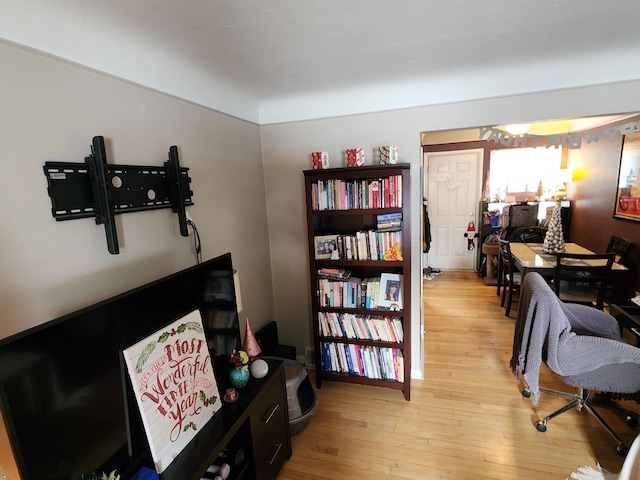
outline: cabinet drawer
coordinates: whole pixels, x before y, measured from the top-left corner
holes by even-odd
[[[251,414],[251,432],[254,446],[262,445],[271,434],[274,429],[285,429],[286,422],[288,421],[286,416],[287,410],[287,405],[282,386],[280,382],[276,381],[270,386],[268,391],[262,399],[259,405],[256,405]]]
[[[254,444],[256,448],[254,458],[257,480],[271,480],[275,479],[281,467],[289,454],[288,450],[289,446],[286,436],[286,430],[283,428],[275,428],[271,436],[267,438],[265,442],[260,444]]]

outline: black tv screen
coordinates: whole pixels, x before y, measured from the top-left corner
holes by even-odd
[[[221,256],[12,336],[0,341],[0,401],[12,448],[23,480],[63,480],[90,479],[92,474],[117,470],[125,480],[142,467],[153,465],[143,426],[122,355],[123,350],[175,320],[196,309],[200,309],[216,376],[226,372],[230,353],[239,346],[240,339],[231,256],[228,252]]]

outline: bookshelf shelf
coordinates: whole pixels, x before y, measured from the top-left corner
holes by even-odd
[[[388,165],[304,171],[306,199],[312,312],[317,388],[322,388],[322,381],[339,381],[401,390],[406,400],[410,400],[411,344],[411,262],[410,239],[410,164]],[[399,286],[399,295],[393,295],[392,286]]]

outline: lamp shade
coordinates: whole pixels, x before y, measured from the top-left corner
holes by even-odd
[[[562,183],[566,184],[572,181],[573,174],[572,170],[568,168],[564,168],[559,170],[559,179],[560,183]]]
[[[237,308],[237,312],[240,313],[243,309],[242,299],[240,285],[240,280],[238,271],[235,269],[233,269],[233,276],[235,295]]]

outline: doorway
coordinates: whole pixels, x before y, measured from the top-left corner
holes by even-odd
[[[445,270],[474,270],[476,254],[475,249],[478,249],[477,226],[478,211],[482,176],[483,148],[466,150],[425,153],[423,158],[425,177],[423,181],[423,188],[429,225],[424,226],[430,229],[430,244],[423,249],[422,268],[430,267]]]

